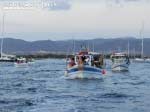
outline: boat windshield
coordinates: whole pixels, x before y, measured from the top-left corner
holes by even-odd
[[[111,57],[112,62],[114,63],[118,63],[129,62],[129,60],[128,56],[124,55],[119,55],[115,56],[115,55]]]

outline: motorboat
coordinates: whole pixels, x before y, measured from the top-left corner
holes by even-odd
[[[112,63],[111,67],[112,71],[128,71],[129,69],[130,61],[128,56],[124,53],[113,53],[111,56]]]
[[[20,58],[17,58],[15,63],[13,64],[16,66],[26,66],[28,63],[27,59],[22,57],[18,57]]]
[[[65,76],[71,78],[82,78],[80,79],[85,78],[100,78],[107,72],[104,69],[104,62],[103,55],[102,55],[98,53],[94,53],[87,51],[89,50],[85,48],[83,49],[78,53],[69,58],[69,60],[67,57],[67,62]]]

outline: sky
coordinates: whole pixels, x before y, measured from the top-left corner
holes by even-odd
[[[145,27],[142,29],[142,37],[146,38],[150,38],[150,0],[0,0],[0,32],[2,32],[2,19],[5,14],[4,19],[5,23],[4,28],[4,36],[7,37],[22,39],[31,41],[38,40],[54,40],[75,39],[86,39],[101,38],[105,38],[132,37],[141,38],[139,33],[141,30],[143,22]]]

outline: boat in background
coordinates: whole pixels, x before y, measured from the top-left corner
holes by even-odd
[[[35,63],[35,59],[31,58],[26,58],[27,62],[27,63],[31,64]]]
[[[145,63],[144,52],[144,36],[143,38],[142,33],[144,29],[144,21],[142,24],[142,27],[140,31],[140,38],[142,38],[141,41],[141,57],[140,58],[136,58],[132,61],[134,62],[139,63]]]
[[[150,58],[148,58],[146,59],[145,60],[146,63],[150,63]]]
[[[145,63],[145,59],[143,58],[136,58],[132,61],[134,62],[139,63]]]
[[[11,55],[5,54],[1,52],[0,61],[1,62],[15,62],[16,60],[16,56],[15,55]]]
[[[105,74],[105,71],[103,67],[104,67],[104,62],[103,55],[101,55],[98,53],[92,53],[91,51],[91,54],[85,46],[84,48],[82,48],[80,52],[74,55],[68,59],[67,57],[67,62],[65,76],[70,79],[80,78],[83,79],[81,78],[93,79],[98,78],[102,78],[103,74]]]
[[[13,64],[18,67],[19,66],[26,66],[28,63],[27,59],[22,57],[18,57],[20,58],[17,58],[15,63]]]
[[[111,56],[112,63],[111,67],[112,71],[129,71],[129,67],[130,63],[129,57],[125,54],[127,53],[113,53]]]
[[[2,25],[2,34],[1,43],[0,56],[0,62],[15,62],[16,58],[16,56],[14,55],[10,55],[3,53],[3,46],[5,35],[4,37],[5,28],[4,30],[5,22],[5,15],[3,12]]]
[[[2,24],[2,34],[1,43],[0,47],[1,45],[0,54],[0,62],[13,62],[12,65],[14,63],[16,65],[26,65],[28,62],[33,63],[34,63],[34,59],[32,58],[22,58],[24,57],[17,58],[16,55],[11,55],[3,53],[3,46],[5,35],[4,36],[5,32],[4,34],[5,30],[5,13],[3,13]]]

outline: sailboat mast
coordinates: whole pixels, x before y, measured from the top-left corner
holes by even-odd
[[[130,55],[130,44],[128,40],[128,58]]]
[[[144,49],[143,51],[143,45],[144,41],[143,40],[143,36],[142,38],[142,46],[141,57],[143,58],[144,57],[143,55],[144,51],[143,53]]]
[[[143,56],[144,54],[144,37],[142,35],[144,28],[144,22],[142,22],[142,27],[140,33],[140,38],[142,38],[141,48],[142,46],[141,53],[141,58],[145,57]]]
[[[135,48],[134,49],[134,60],[136,56]]]
[[[95,52],[95,43],[93,38],[93,52]]]
[[[90,49],[89,40],[87,40],[88,44],[88,48],[87,46],[89,52]]]
[[[1,36],[2,34],[1,43],[1,57],[2,59],[3,51],[3,45],[4,33],[4,26],[5,20],[4,22],[5,16],[4,12],[3,11],[2,22],[2,32]]]
[[[73,40],[73,50],[74,54],[73,52],[74,56],[76,52],[76,44],[74,38]]]

